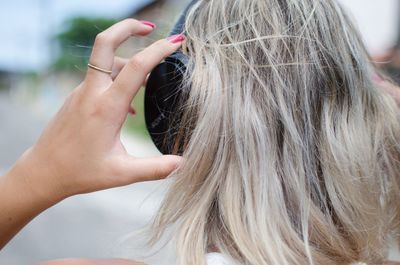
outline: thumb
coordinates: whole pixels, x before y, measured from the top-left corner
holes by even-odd
[[[138,182],[155,180],[164,179],[180,166],[183,160],[181,156],[167,155],[155,157],[149,158],[139,158],[129,157],[128,161],[125,165],[123,173],[129,183],[133,183]]]

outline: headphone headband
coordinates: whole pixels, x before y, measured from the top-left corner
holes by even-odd
[[[170,34],[171,35],[175,35],[183,33],[187,15],[189,11],[198,1],[199,0],[192,0],[188,5],[183,11],[179,17]]]

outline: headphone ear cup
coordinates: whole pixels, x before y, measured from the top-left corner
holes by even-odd
[[[181,118],[181,107],[185,100],[185,94],[182,89],[182,81],[186,70],[187,58],[183,53],[176,52],[155,68],[151,73],[147,82],[145,94],[145,120],[148,131],[154,143],[161,153],[166,154],[171,154],[175,151],[180,155],[183,151],[183,147],[176,148],[175,144]]]
[[[174,151],[177,155],[183,153],[183,146],[175,146],[180,123],[182,115],[180,109],[188,95],[188,91],[183,92],[182,82],[188,63],[188,58],[180,50],[167,58],[152,71],[147,82],[145,96],[145,120],[148,131],[154,143],[161,153],[166,154],[172,154]],[[182,13],[172,30],[170,35],[181,34],[184,30],[184,26],[187,14],[192,7],[199,1],[197,0],[192,0]]]

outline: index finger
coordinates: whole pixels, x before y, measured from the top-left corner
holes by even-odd
[[[136,35],[146,35],[153,31],[153,27],[148,22],[144,22],[133,19],[126,19],[122,21],[115,24],[109,28],[97,35],[93,48],[92,53],[90,59],[90,63],[95,66],[107,70],[111,70],[113,67],[115,54],[115,50],[125,41],[130,37]],[[98,71],[92,69],[88,69],[88,78],[102,79],[102,77],[111,78],[108,75]]]
[[[173,36],[167,39],[159,40],[131,58],[127,63],[115,80],[113,84],[107,92],[111,96],[122,105],[129,106],[133,98],[141,87],[150,71],[156,67],[161,61],[174,52],[180,47],[185,39],[184,35],[176,35],[178,36]]]

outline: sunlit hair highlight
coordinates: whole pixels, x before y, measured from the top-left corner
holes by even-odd
[[[275,265],[312,264],[335,265],[363,262],[376,265],[385,258],[388,240],[399,226],[400,132],[399,110],[392,99],[381,90],[372,80],[376,70],[370,61],[357,31],[338,3],[332,0],[201,0],[190,10],[186,23],[187,50],[190,60],[185,86],[191,88],[189,99],[183,106],[182,136],[178,139],[186,139],[185,164],[173,175],[174,181],[153,225],[153,242],[158,240],[167,227],[177,223],[176,237],[179,265],[203,265],[205,254],[213,247],[232,258],[237,264],[252,265]]]

